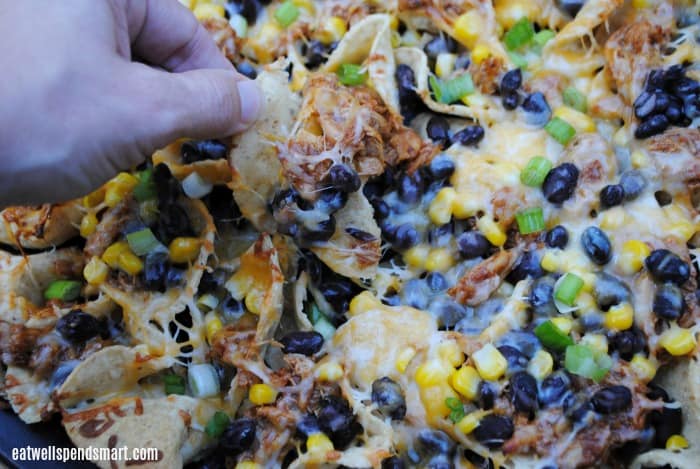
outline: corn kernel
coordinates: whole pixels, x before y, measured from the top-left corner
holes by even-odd
[[[687,354],[694,350],[696,343],[695,337],[691,330],[679,327],[674,325],[660,336],[659,343],[662,347],[672,355],[678,356]]]
[[[196,18],[200,21],[213,18],[225,18],[225,10],[223,6],[210,3],[198,3],[194,8],[193,12]]]
[[[246,294],[244,302],[247,310],[253,314],[260,315],[261,311],[261,306],[264,301],[265,291],[253,288]]]
[[[502,0],[495,2],[495,12],[498,23],[505,29],[510,29],[519,20],[524,17],[529,18],[532,22],[537,16],[537,8],[536,3],[527,1],[515,1],[511,0],[507,1]]]
[[[470,400],[475,400],[478,396],[479,385],[481,381],[481,379],[476,369],[471,366],[466,365],[455,371],[451,377],[451,385],[461,395]]]
[[[576,306],[580,313],[588,313],[592,311],[597,311],[597,303],[593,296],[588,292],[582,292],[576,297]]]
[[[464,361],[464,355],[457,342],[451,340],[441,343],[438,347],[438,355],[444,360],[449,363],[454,367],[460,366]]]
[[[309,74],[307,70],[305,70],[298,67],[292,70],[292,79],[289,85],[291,90],[295,92],[301,91],[305,85],[307,79]]]
[[[219,316],[213,311],[211,311],[205,315],[205,321],[206,335],[209,342],[211,344],[215,335],[223,328],[223,324]]]
[[[87,208],[91,208],[96,206],[103,202],[105,195],[106,190],[104,186],[83,197],[83,202],[82,200],[83,205]]]
[[[554,111],[554,117],[559,117],[567,122],[576,129],[577,133],[590,132],[595,132],[596,128],[595,121],[587,115],[577,110],[567,106],[561,106]]]
[[[337,362],[333,361],[329,361],[319,365],[316,372],[316,376],[322,381],[333,382],[339,380],[343,375],[343,369]]]
[[[480,108],[489,108],[491,103],[490,99],[480,93],[476,92],[471,94],[466,95],[461,98],[462,103],[469,107]]]
[[[421,387],[426,387],[439,385],[446,382],[453,371],[453,368],[450,364],[438,359],[432,359],[420,365],[416,371],[415,378],[417,384]]]
[[[110,267],[114,269],[119,268],[119,256],[124,252],[129,252],[130,250],[128,243],[125,241],[119,241],[114,243],[107,248],[102,255],[102,260]]]
[[[477,65],[478,65],[491,55],[491,49],[485,45],[480,43],[475,46],[472,51],[471,56],[472,61]]]
[[[498,349],[489,343],[473,354],[472,359],[481,377],[487,380],[496,380],[502,376],[507,370],[507,361]]]
[[[236,464],[235,469],[262,469],[261,465],[253,461],[241,461]]]
[[[399,26],[399,20],[397,16],[395,15],[391,15],[390,18],[389,24],[391,29],[395,31],[398,30]]]
[[[381,306],[381,302],[369,291],[365,290],[359,294],[354,297],[351,301],[349,305],[349,313],[351,316],[359,314],[376,308]]]
[[[273,58],[273,52],[276,48],[282,34],[282,30],[274,21],[270,21],[262,25],[255,38],[249,39],[248,43],[253,50],[258,61],[264,63],[270,62]]]
[[[655,364],[650,360],[640,354],[636,354],[629,363],[635,375],[644,382],[648,382],[652,380],[656,374],[657,368]]]
[[[529,363],[527,368],[529,373],[538,380],[541,380],[548,376],[553,371],[553,358],[550,353],[543,350],[538,350]]]
[[[573,326],[573,321],[570,317],[561,316],[557,317],[551,318],[551,322],[560,329],[563,333],[568,335],[571,331]]]
[[[425,268],[425,265],[430,251],[430,247],[424,244],[420,244],[411,248],[404,252],[403,257],[404,260],[409,266],[421,269]]]
[[[238,271],[226,282],[225,287],[232,297],[239,301],[243,300],[247,294],[251,289],[253,285],[253,277],[245,274],[241,271]]]
[[[278,392],[270,386],[266,384],[255,384],[250,387],[248,398],[255,405],[263,405],[270,404],[274,403],[277,397]]]
[[[669,437],[666,442],[665,446],[667,450],[674,451],[679,451],[688,448],[689,445],[687,440],[681,435],[676,434]]]
[[[425,269],[429,271],[446,271],[454,265],[455,261],[454,257],[448,248],[435,248],[431,249],[425,264]]]
[[[307,451],[319,455],[320,457],[324,457],[329,452],[334,451],[334,446],[330,439],[323,433],[317,432],[319,433],[314,433],[308,436],[306,443]]]
[[[484,216],[477,221],[476,226],[489,241],[492,244],[499,247],[504,245],[507,239],[506,234],[494,220],[488,216]]]
[[[630,157],[632,166],[637,169],[644,168],[649,166],[649,159],[647,155],[643,151],[637,150],[631,153]]]
[[[457,57],[456,54],[448,53],[439,53],[436,59],[435,66],[435,72],[438,77],[444,79],[448,77],[452,72],[454,70]]]
[[[200,241],[198,238],[190,237],[177,237],[170,242],[169,249],[169,256],[172,263],[188,263],[193,261],[198,258],[200,247]]]
[[[629,303],[625,302],[611,307],[607,313],[605,313],[603,322],[606,328],[615,331],[620,331],[628,329],[634,324],[634,311],[632,307]]]
[[[587,333],[582,338],[580,341],[580,345],[585,345],[597,352],[604,354],[608,354],[608,342],[606,336],[601,334]]]
[[[411,347],[406,347],[397,355],[395,366],[398,372],[404,373],[409,364],[416,354],[416,350]]]
[[[435,422],[446,417],[451,413],[451,409],[446,404],[446,399],[451,398],[459,399],[459,396],[446,382],[440,385],[431,386],[419,389],[421,400],[425,409],[428,422],[431,423]]]
[[[107,278],[109,271],[108,265],[95,255],[85,266],[83,270],[83,276],[90,285],[98,285],[103,283]]]
[[[323,44],[330,44],[338,41],[343,38],[347,31],[347,27],[346,22],[341,18],[336,16],[332,16],[325,20],[320,29],[316,31],[316,36]]]
[[[676,237],[684,241],[688,241],[695,234],[696,230],[694,224],[687,220],[679,220],[669,226],[666,232],[668,234]]]
[[[303,10],[305,10],[310,14],[314,14],[316,9],[314,4],[312,0],[292,0],[292,3],[296,6]]]
[[[619,207],[614,207],[607,210],[602,214],[600,224],[600,228],[604,230],[614,230],[620,228],[626,221],[626,215],[623,208],[618,206]]]
[[[138,274],[143,270],[144,266],[143,262],[134,254],[130,251],[123,251],[119,256],[118,261],[118,265],[120,269],[129,274],[133,276]]]
[[[137,178],[131,174],[124,172],[120,173],[106,184],[104,203],[109,207],[113,207],[123,200],[124,197],[134,189],[139,182]]]
[[[91,212],[87,212],[83,217],[80,224],[80,235],[84,238],[86,238],[95,232],[96,227],[98,223],[97,217]]]
[[[458,193],[453,202],[452,208],[452,212],[455,218],[460,219],[464,219],[475,215],[479,209],[478,200],[472,193]]]
[[[647,244],[639,240],[628,240],[623,245],[617,261],[617,265],[620,272],[626,275],[632,275],[639,271],[643,266],[644,260],[650,255],[650,249]]]
[[[478,410],[465,415],[456,425],[457,429],[464,434],[469,434],[478,426],[480,421],[487,412]]]
[[[650,0],[632,0],[632,6],[637,9],[642,9],[654,6],[654,2]]]
[[[482,33],[482,25],[484,22],[476,10],[470,10],[457,18],[454,24],[454,37],[465,46],[470,49],[472,49]]]
[[[432,201],[429,208],[428,213],[432,222],[437,225],[443,225],[449,223],[452,216],[452,207],[457,196],[455,189],[451,187],[445,187],[438,192]]]
[[[555,272],[559,270],[561,263],[559,252],[552,250],[547,250],[542,257],[540,261],[540,264],[543,269],[549,272]]]

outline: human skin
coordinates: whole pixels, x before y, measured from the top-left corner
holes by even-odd
[[[155,150],[180,137],[219,138],[243,131],[254,121],[261,105],[260,93],[254,83],[238,73],[187,9],[175,0],[22,0],[3,3],[0,13],[0,27],[3,32],[0,50],[0,207],[64,201],[89,193],[120,171],[137,165]]]

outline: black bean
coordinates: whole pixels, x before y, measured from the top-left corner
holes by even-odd
[[[557,4],[558,8],[569,14],[572,17],[576,17],[576,16],[583,6],[585,2],[584,0],[557,0]]]
[[[471,59],[469,54],[467,53],[463,53],[465,54],[460,54],[457,58],[454,65],[455,69],[455,70],[459,70],[468,69],[471,63]]]
[[[184,281],[186,273],[186,269],[173,266],[170,266],[167,272],[165,282],[167,288],[176,287],[182,285]]]
[[[623,331],[621,331],[612,336],[610,340],[610,346],[611,350],[617,351],[622,359],[629,361],[633,358],[634,355],[643,351],[646,346],[646,341],[642,332],[637,327]]]
[[[648,185],[646,179],[640,171],[636,170],[628,170],[623,173],[620,178],[620,184],[623,188],[625,200],[632,200],[638,197]]]
[[[100,322],[93,316],[78,309],[74,309],[57,320],[55,327],[61,336],[68,341],[75,344],[80,344],[96,336],[100,333]]]
[[[625,194],[624,190],[622,186],[618,184],[608,185],[603,188],[600,193],[600,203],[603,208],[607,208],[619,205],[621,204],[624,198]]]
[[[657,289],[653,303],[653,312],[661,318],[669,320],[676,320],[683,314],[685,305],[682,293],[679,287],[670,283],[668,284],[660,285]]]
[[[449,296],[444,295],[433,300],[428,307],[429,311],[437,318],[439,327],[451,329],[455,327],[460,321],[466,317],[467,313],[467,309],[459,303],[450,298]]]
[[[453,453],[456,446],[454,442],[445,432],[438,430],[425,429],[420,431],[417,438],[421,452],[428,455],[443,454],[448,455]]]
[[[211,140],[204,140],[202,141],[189,141],[182,144],[181,149],[181,156],[184,163],[189,164],[199,161],[211,159],[213,160],[227,158],[227,150],[225,145],[219,141]]]
[[[419,171],[416,171],[412,174],[405,173],[399,178],[398,185],[398,194],[400,199],[404,202],[411,204],[419,202],[422,196],[424,189],[424,182]]]
[[[454,464],[447,455],[437,455],[430,457],[425,466],[426,469],[454,469]]]
[[[581,237],[581,243],[584,251],[593,262],[599,265],[604,265],[608,263],[612,256],[612,246],[606,234],[597,227],[593,226],[586,228]]]
[[[473,259],[478,257],[482,257],[488,252],[491,247],[490,243],[484,235],[477,231],[468,231],[460,235],[457,241],[459,251],[462,256],[467,259]]]
[[[565,416],[573,422],[582,422],[587,416],[592,409],[592,404],[585,395],[581,394],[575,395],[571,394],[567,394],[563,401],[563,408]]]
[[[381,461],[381,469],[404,469],[405,465],[404,461],[397,456],[393,456],[386,458]]]
[[[426,277],[426,282],[430,289],[435,292],[440,292],[445,290],[448,288],[448,284],[447,280],[444,275],[438,272],[430,272]]]
[[[664,77],[664,71],[661,69],[652,69],[648,75],[645,87],[646,90],[653,90],[658,89],[663,87]]]
[[[242,317],[245,312],[245,310],[242,302],[237,300],[229,294],[224,298],[221,304],[221,308],[223,319],[224,317],[225,322],[230,323],[235,322]]]
[[[320,291],[324,297],[331,305],[338,314],[344,314],[347,310],[350,301],[356,292],[356,287],[347,280],[335,280],[325,282],[319,286]]]
[[[347,227],[344,231],[354,238],[360,241],[364,242],[368,242],[375,241],[376,237],[372,234],[368,232],[355,228],[351,227]]]
[[[159,217],[155,235],[160,241],[167,245],[176,237],[193,235],[188,215],[182,207],[173,201],[167,204],[159,205]]]
[[[405,64],[399,64],[396,69],[395,76],[397,83],[399,95],[400,110],[401,114],[404,118],[405,123],[409,123],[421,110],[424,106],[422,101],[415,91],[416,85],[415,76],[411,67]]]
[[[297,423],[296,429],[298,434],[305,439],[306,438],[311,435],[317,433],[321,431],[320,426],[318,420],[315,415],[311,414],[305,414]]]
[[[169,265],[169,257],[167,252],[154,251],[148,254],[145,259],[143,274],[142,273],[144,286],[147,290],[165,292],[165,282]]]
[[[328,52],[324,44],[317,40],[310,40],[306,46],[306,50],[302,50],[306,59],[305,63],[306,67],[310,69],[314,69],[320,66],[326,61],[328,56]]]
[[[449,143],[449,131],[450,127],[448,121],[442,115],[434,115],[429,120],[426,127],[426,131],[429,138],[435,143],[440,145],[443,149],[447,147]]]
[[[654,428],[655,433],[654,438],[654,445],[659,448],[665,448],[666,442],[670,436],[682,433],[683,424],[682,409],[674,404],[671,406],[665,406],[660,410],[654,410],[647,414],[645,424]]]
[[[679,286],[683,284],[689,279],[690,273],[690,269],[687,263],[682,260],[675,254],[666,249],[653,250],[645,260],[645,265],[655,280],[659,282],[671,282]]]
[[[334,396],[327,396],[321,399],[320,408],[316,415],[321,429],[327,434],[332,441],[336,449],[341,450],[345,449],[362,430],[362,426],[358,422],[348,404],[343,398]]]
[[[416,229],[409,223],[405,223],[398,226],[395,233],[394,238],[394,246],[399,249],[404,250],[408,249],[412,247],[418,243],[419,239],[419,235]]]
[[[421,279],[415,278],[406,282],[402,289],[401,294],[403,301],[403,303],[414,308],[423,310],[427,309],[430,295],[430,291],[426,283]]]
[[[473,467],[473,469],[494,469],[494,465],[492,460],[477,453],[469,449],[464,449],[463,453],[465,458]]]
[[[380,413],[394,420],[403,420],[406,413],[406,404],[404,395],[400,385],[387,376],[374,381],[372,384],[371,399],[376,404]]]
[[[241,213],[239,208],[233,197],[233,192],[227,187],[223,185],[215,185],[210,193],[202,199],[218,227],[223,223],[228,223],[237,222],[241,217]]]
[[[550,119],[552,114],[551,109],[549,106],[543,93],[539,92],[535,92],[527,96],[522,103],[522,109],[526,112],[525,119],[528,124],[540,127],[544,126]]]
[[[318,222],[314,227],[309,227],[305,225],[302,225],[298,235],[298,240],[305,244],[317,242],[324,242],[331,238],[335,231],[336,223],[333,215],[329,215],[328,219]]]
[[[444,53],[452,53],[456,52],[457,48],[457,44],[455,42],[450,36],[441,34],[432,39],[424,46],[424,50],[427,56],[431,59],[435,60],[439,54]]]
[[[327,178],[328,183],[333,187],[341,191],[350,193],[359,190],[361,183],[360,177],[356,171],[346,164],[339,163],[333,165],[330,169]]]
[[[602,414],[609,414],[625,410],[631,406],[632,400],[632,394],[627,387],[620,385],[615,385],[606,387],[596,392],[592,397],[591,402],[595,411]]]
[[[658,114],[651,117],[637,126],[634,134],[636,139],[644,139],[661,133],[667,129],[669,125],[669,119],[663,114]]]
[[[688,77],[682,77],[677,81],[673,87],[676,95],[681,96],[691,95],[700,93],[700,83]]]
[[[667,109],[671,102],[671,97],[667,93],[661,92],[657,92],[655,101],[654,110],[655,113],[663,113]]]
[[[478,403],[479,407],[485,410],[489,410],[493,408],[495,400],[497,396],[497,391],[492,385],[485,381],[481,381],[478,388]]]
[[[501,93],[508,92],[513,92],[519,89],[522,83],[522,74],[520,68],[516,68],[506,72],[502,78],[500,83],[500,87]]]
[[[539,393],[539,403],[544,406],[553,405],[559,405],[562,399],[569,390],[571,384],[571,380],[565,372],[559,371],[548,376],[542,381]]]
[[[570,163],[564,163],[551,169],[545,178],[542,187],[544,195],[550,203],[561,204],[572,196],[575,190],[578,181],[579,171],[576,166]]]
[[[431,243],[441,245],[445,244],[445,242],[449,243],[453,236],[454,230],[454,224],[452,221],[445,224],[437,227],[431,228],[428,232],[428,241]]]
[[[662,207],[668,205],[672,203],[673,199],[672,195],[667,192],[663,190],[659,190],[661,191],[656,191],[654,194],[656,200],[660,207]]]
[[[537,392],[537,382],[534,377],[525,371],[520,371],[511,376],[509,381],[510,385],[511,399],[516,410],[532,416],[538,407]]]
[[[315,206],[325,213],[330,214],[334,213],[344,207],[347,202],[348,198],[347,192],[331,187],[326,187],[321,190]]]
[[[536,279],[543,276],[544,272],[541,266],[540,257],[536,251],[525,251],[520,256],[512,270],[506,277],[507,281],[514,285],[518,282],[529,277]]]
[[[391,213],[391,209],[389,205],[383,200],[379,198],[375,198],[370,201],[374,209],[374,215],[377,220],[382,220],[388,217]]]
[[[519,94],[516,92],[506,92],[502,94],[502,101],[503,107],[507,110],[511,110],[516,109],[519,103]]]
[[[546,276],[534,281],[529,297],[529,302],[535,314],[539,316],[550,316],[556,314],[557,310],[553,300],[553,296],[555,280],[550,276]]]
[[[319,333],[314,331],[295,331],[287,334],[279,340],[283,347],[283,353],[287,354],[292,353],[311,356],[319,352],[323,346],[324,340],[323,336]]]
[[[439,180],[445,179],[451,177],[455,170],[455,164],[449,156],[443,154],[436,157],[431,161],[428,167],[428,172],[434,179]]]
[[[567,245],[569,240],[569,236],[568,232],[565,227],[561,225],[557,225],[548,231],[545,238],[545,242],[548,247],[564,249]]]
[[[235,455],[239,454],[249,449],[255,440],[256,432],[256,424],[254,420],[249,418],[241,418],[231,422],[222,435],[220,439],[220,443],[222,447],[230,451]]]
[[[508,365],[508,372],[511,373],[517,372],[526,368],[528,364],[529,360],[527,356],[515,347],[508,345],[502,345],[497,348],[502,355],[506,358]]]
[[[511,438],[514,432],[514,426],[510,417],[498,415],[490,414],[481,419],[478,426],[474,429],[473,434],[478,441],[491,449],[500,448],[505,441]]]
[[[594,295],[600,309],[607,311],[610,307],[629,300],[630,296],[630,289],[626,284],[616,277],[607,273],[602,273],[597,276],[594,288]]]
[[[239,73],[251,79],[255,79],[257,76],[257,71],[253,65],[246,61],[243,61],[236,64],[236,68]]]
[[[452,137],[452,143],[458,143],[465,146],[475,146],[483,139],[484,135],[484,129],[479,125],[470,125],[459,131],[455,133]]]
[[[682,103],[676,103],[674,102],[667,108],[664,114],[668,119],[671,124],[677,124],[682,121],[684,115],[684,111]]]
[[[649,116],[654,112],[656,101],[656,93],[647,91],[643,91],[637,98],[634,103],[635,116],[640,119],[644,119]]]

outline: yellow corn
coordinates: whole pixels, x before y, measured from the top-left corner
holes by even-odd
[[[446,382],[442,384],[419,389],[421,400],[425,409],[428,422],[432,423],[444,418],[450,414],[451,410],[446,404],[446,399],[451,398],[459,399],[459,395]]]
[[[558,251],[550,249],[545,252],[540,261],[540,264],[543,269],[549,272],[555,272],[559,270],[561,263],[561,257]]]
[[[104,203],[109,207],[113,207],[123,200],[126,195],[131,192],[138,183],[139,182],[137,178],[131,174],[124,172],[120,173],[106,184]]]
[[[200,21],[212,18],[225,18],[225,10],[223,6],[210,3],[198,3],[194,8],[193,12],[196,18]]]
[[[454,369],[449,363],[436,359],[432,359],[420,365],[416,371],[415,379],[417,384],[422,388],[439,385],[446,383]]]
[[[696,230],[694,224],[688,220],[678,220],[669,226],[666,232],[668,234],[676,237],[684,241],[688,241],[695,234]]]
[[[662,347],[672,355],[676,356],[685,355],[694,350],[696,343],[695,337],[691,330],[679,327],[674,325],[660,336],[659,343]]]
[[[535,2],[518,0],[501,0],[496,2],[494,7],[497,21],[504,29],[509,29],[519,20],[524,17],[526,17],[532,21],[537,17],[537,5]]]
[[[273,57],[273,52],[276,48],[280,37],[282,37],[282,31],[278,25],[273,21],[269,21],[262,25],[257,35],[253,38],[249,39],[248,43],[255,53],[257,60],[263,63],[267,63],[271,61]]]
[[[461,395],[470,400],[475,400],[478,396],[478,390],[481,379],[476,369],[471,366],[465,365],[454,372],[451,378],[451,385]]]
[[[479,92],[474,92],[476,93],[466,95],[461,98],[461,101],[467,106],[477,108],[486,108],[490,107],[491,100]]]
[[[457,56],[456,54],[448,53],[439,53],[436,59],[435,66],[435,72],[438,77],[445,79],[451,74],[455,67]]]
[[[473,49],[471,53],[471,58],[473,62],[477,65],[481,64],[483,61],[491,55],[491,49],[487,46],[483,44],[479,43]]]
[[[391,15],[390,18],[390,28],[395,31],[398,30],[399,26],[399,20],[397,16],[393,15]]]
[[[650,7],[654,6],[655,2],[651,0],[632,0],[632,6],[637,9],[641,9]]]
[[[381,306],[381,302],[369,291],[365,290],[359,294],[354,297],[351,301],[349,305],[349,313],[351,316],[359,314],[376,308]]]
[[[571,331],[573,326],[573,321],[571,318],[564,316],[559,316],[551,319],[551,322],[564,333],[568,335]]]
[[[336,16],[332,16],[323,22],[321,28],[316,31],[316,36],[323,44],[330,44],[343,38],[347,31],[347,27],[346,22],[341,18]]]
[[[626,221],[626,215],[622,207],[614,207],[607,210],[602,214],[600,224],[600,228],[604,230],[614,230],[620,228]]]
[[[253,288],[246,294],[244,303],[248,311],[256,315],[260,315],[261,310],[261,306],[264,301],[265,292],[256,288]]]
[[[604,324],[609,330],[620,331],[628,329],[634,324],[634,311],[632,307],[629,303],[625,302],[615,306],[611,307],[604,317]]]
[[[107,278],[109,271],[108,265],[95,255],[84,267],[83,272],[84,277],[89,284],[94,285],[102,284]]]
[[[446,271],[454,265],[455,261],[454,257],[448,248],[435,248],[430,250],[430,252],[426,260],[425,269],[429,271]]]
[[[223,328],[223,324],[219,316],[213,311],[211,311],[205,315],[205,321],[206,335],[209,342],[211,344],[215,335]]]
[[[82,200],[83,205],[87,208],[91,208],[96,206],[100,204],[104,200],[105,194],[105,188],[104,186],[83,197],[83,202]]]
[[[484,21],[480,16],[476,10],[470,10],[457,18],[454,24],[454,37],[460,42],[468,48],[472,49],[479,38],[481,34]]]
[[[460,219],[464,219],[475,215],[479,209],[477,198],[472,193],[458,193],[453,202],[452,208],[452,212],[455,218]]]
[[[88,211],[83,217],[80,224],[80,235],[85,238],[89,236],[94,233],[98,222],[97,218],[94,213]]]
[[[252,287],[254,279],[251,275],[247,275],[242,271],[238,271],[226,282],[225,287],[232,297],[239,301],[243,300]]]
[[[119,268],[131,275],[136,275],[142,271],[144,267],[143,262],[135,254],[130,251],[126,251],[119,254],[118,264]]]
[[[645,152],[637,150],[632,152],[630,157],[632,166],[637,169],[644,168],[649,165],[649,159]]]
[[[334,451],[334,446],[330,439],[323,433],[317,432],[319,433],[314,433],[308,436],[306,443],[307,450],[309,453],[313,453],[323,457],[329,452]]]
[[[469,434],[478,426],[480,421],[483,417],[489,413],[485,411],[481,410],[477,410],[466,415],[456,424],[457,429],[464,434]]]
[[[567,106],[561,106],[554,111],[554,116],[563,119],[576,129],[577,133],[586,132],[595,132],[596,128],[595,121],[587,115],[577,110]]]
[[[640,354],[636,354],[629,363],[635,375],[643,381],[648,382],[652,380],[656,374],[657,366],[650,360]]]
[[[592,294],[583,290],[576,298],[576,305],[581,313],[586,313],[597,310],[597,304]]]
[[[676,434],[669,437],[666,442],[665,446],[667,450],[674,451],[679,451],[688,448],[689,445],[687,440],[681,435]]]
[[[507,361],[498,349],[491,344],[487,344],[472,355],[472,359],[481,377],[487,380],[496,380],[502,376],[507,370]]]
[[[315,8],[314,4],[312,0],[292,0],[292,3],[296,6],[303,10],[305,10],[310,14],[314,14],[315,12]]]
[[[119,268],[119,256],[124,252],[130,252],[129,244],[125,241],[117,241],[111,245],[106,249],[102,255],[102,260],[110,267],[114,269]]]
[[[495,246],[503,246],[507,239],[506,233],[501,228],[493,219],[487,216],[484,216],[477,220],[476,226],[489,241],[489,242]]]
[[[277,397],[278,392],[270,386],[266,384],[255,384],[250,387],[248,398],[255,405],[263,405],[270,404],[274,403]]]
[[[542,380],[552,372],[553,368],[553,358],[550,353],[543,350],[538,350],[528,364],[528,372],[538,380]]]
[[[241,461],[236,464],[235,469],[262,469],[261,465],[253,461]]]
[[[410,362],[416,354],[416,350],[411,347],[406,347],[397,355],[395,366],[398,372],[404,373]]]
[[[452,207],[457,196],[455,189],[451,187],[445,187],[439,191],[431,202],[428,212],[431,221],[437,225],[443,225],[449,223],[452,216]]]
[[[618,258],[617,265],[620,272],[626,275],[632,275],[640,270],[643,267],[644,259],[650,255],[650,249],[648,245],[642,241],[638,240],[628,240],[623,245]]]
[[[438,354],[440,358],[441,358],[454,367],[460,366],[464,361],[464,355],[458,344],[454,341],[450,340],[442,343],[438,347]]]
[[[585,345],[593,350],[604,354],[608,354],[608,342],[606,336],[601,334],[587,333],[582,338],[580,342],[581,345]]]
[[[430,251],[430,247],[424,244],[420,244],[411,248],[404,252],[403,257],[404,260],[409,266],[417,268],[422,269],[424,268]]]
[[[198,238],[190,237],[177,237],[170,242],[169,249],[169,256],[172,263],[188,263],[193,261],[198,257],[200,248],[200,241]]]
[[[343,368],[337,362],[333,361],[329,361],[319,365],[316,372],[316,376],[322,381],[333,382],[339,380],[343,375]]]
[[[291,90],[295,92],[301,91],[305,85],[306,81],[308,77],[308,71],[297,67],[297,68],[292,70],[292,79],[289,85]]]

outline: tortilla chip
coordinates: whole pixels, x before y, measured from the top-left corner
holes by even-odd
[[[5,397],[12,407],[13,411],[26,423],[38,423],[45,419],[46,416],[55,411],[55,407],[50,397],[50,388],[46,383],[26,369],[13,366],[9,366],[6,372],[4,382],[4,387]]]
[[[175,178],[182,180],[194,172],[198,173],[203,179],[213,184],[228,184],[231,180],[231,170],[228,161],[224,159],[214,160],[203,160],[187,164],[183,163],[180,152],[180,148],[186,140],[179,140],[154,153],[152,157],[153,165],[155,166],[161,163],[166,164]]]
[[[57,246],[78,235],[78,227],[83,214],[78,201],[71,201],[66,203],[56,204],[47,204],[31,207],[10,207],[0,211],[0,242],[20,248],[39,249],[44,249]]]

